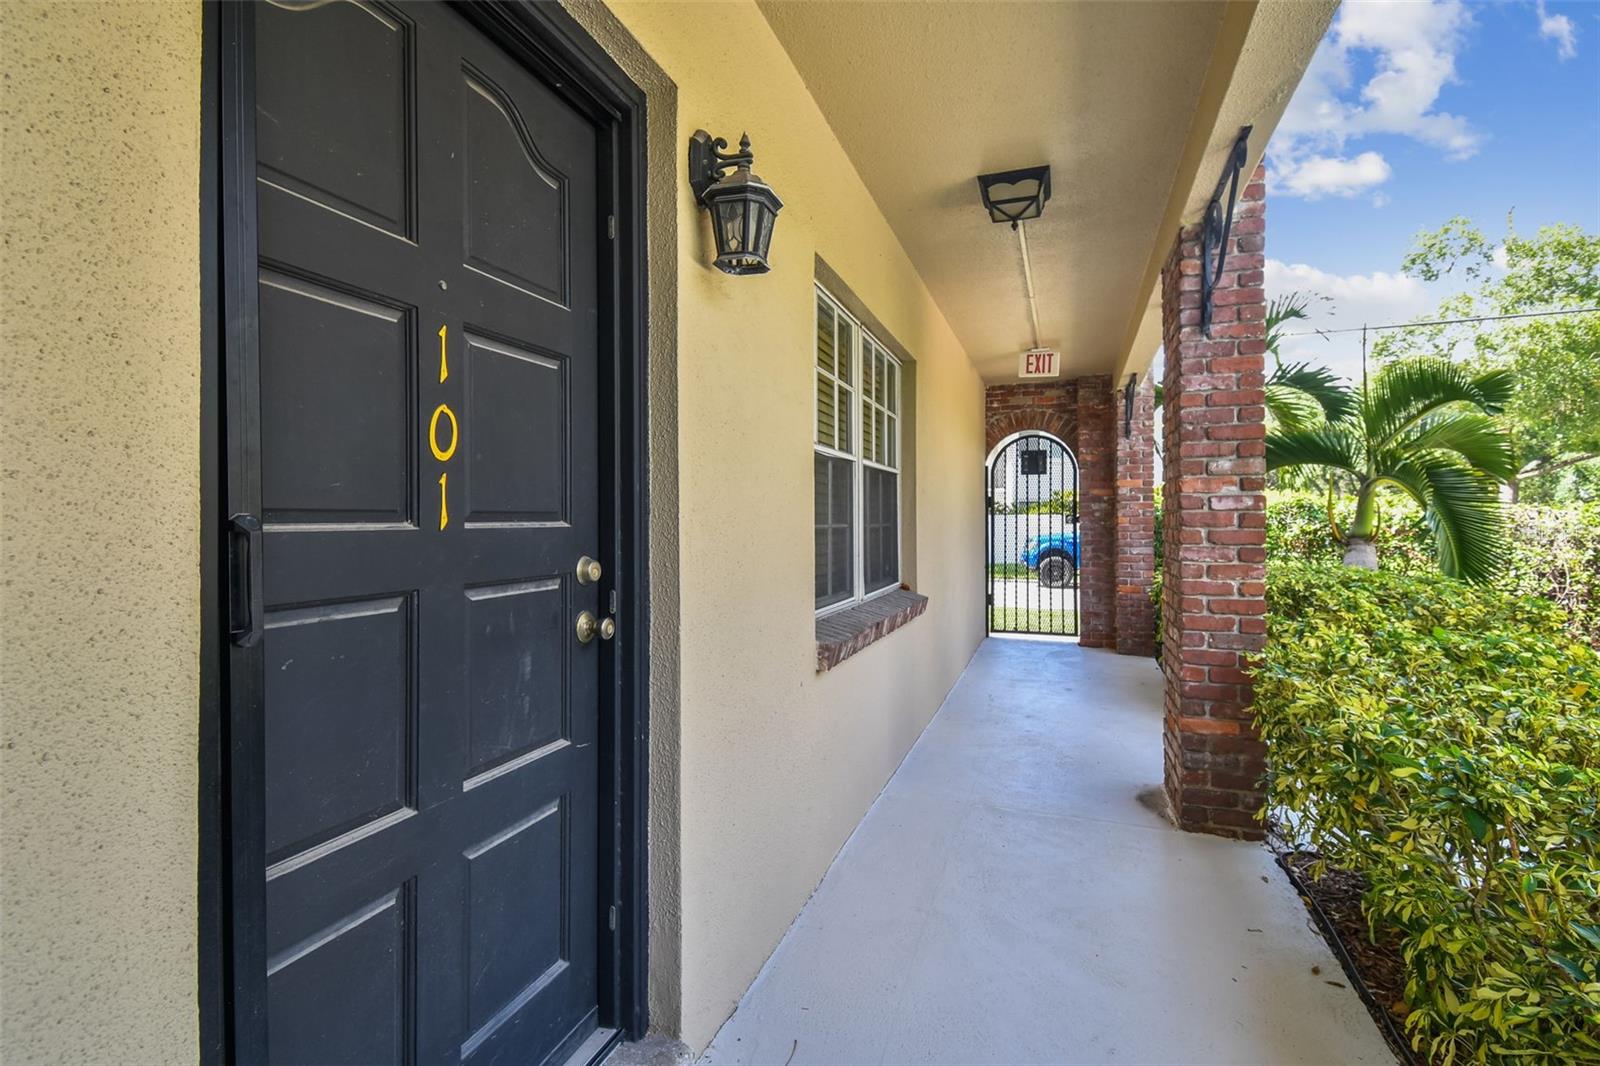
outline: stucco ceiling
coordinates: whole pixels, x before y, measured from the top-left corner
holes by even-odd
[[[1130,343],[1148,339],[1140,325],[1148,316],[1152,252],[1185,203],[1212,130],[1206,115],[1196,116],[1207,95],[1219,96],[1213,53],[1227,52],[1228,75],[1237,56],[1241,7],[1214,0],[1131,3],[887,3],[846,0],[760,0],[761,9],[978,369],[989,382],[1015,379],[1018,354],[1033,344],[1017,236],[1005,225],[991,223],[980,205],[975,175],[1043,163],[1052,166],[1053,195],[1041,219],[1027,224],[1043,345],[1061,349],[1066,375],[1117,372],[1127,364]],[[1288,82],[1291,89],[1305,63],[1296,55]]]

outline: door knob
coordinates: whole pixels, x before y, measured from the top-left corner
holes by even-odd
[[[592,612],[584,609],[577,618],[575,628],[578,641],[582,644],[589,644],[597,635],[603,640],[610,640],[615,636],[616,624],[613,618],[609,616],[599,620]]]
[[[586,555],[578,561],[576,568],[576,574],[578,582],[585,585],[597,582],[602,578],[602,565],[596,560]]]

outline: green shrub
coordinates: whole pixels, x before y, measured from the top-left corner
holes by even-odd
[[[1564,507],[1511,504],[1505,569],[1489,583],[1512,594],[1544,597],[1567,610],[1569,631],[1593,646],[1600,647],[1600,502]],[[1266,540],[1270,561],[1339,562],[1343,553],[1328,524],[1325,498],[1310,493],[1269,493]],[[1378,541],[1380,567],[1386,571],[1421,574],[1437,572],[1432,535],[1415,504],[1403,497],[1386,500],[1384,524]],[[1336,517],[1346,525],[1352,516],[1353,499],[1336,503]]]
[[[1600,656],[1568,632],[1563,611],[1548,602],[1435,576],[1360,571],[1333,565],[1274,565],[1269,576],[1269,640],[1255,675],[1256,716],[1269,750],[1268,808],[1292,842],[1368,879],[1365,910],[1370,924],[1399,935],[1407,971],[1408,1030],[1415,1046],[1436,1061],[1600,1063]]]
[[[1328,519],[1326,498],[1311,493],[1269,493],[1267,508],[1267,549],[1269,560],[1299,560],[1313,562],[1339,562],[1344,550],[1334,537]],[[1382,519],[1377,542],[1381,569],[1410,573],[1437,572],[1434,537],[1423,519],[1421,510],[1409,498],[1391,494],[1383,498]],[[1345,529],[1354,518],[1355,500],[1351,498],[1336,500],[1335,517]]]
[[[1077,499],[1076,491],[1069,489],[1055,491],[1048,499],[1014,504],[996,504],[994,509],[996,514],[1023,514],[1076,515]]]

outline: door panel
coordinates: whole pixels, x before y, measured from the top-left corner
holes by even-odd
[[[260,447],[263,510],[268,1054],[275,1062],[542,1062],[595,1029],[598,998],[599,647],[577,644],[573,619],[583,609],[602,614],[604,587],[575,581],[576,559],[600,553],[598,466],[598,140],[590,123],[452,11],[438,5],[276,2],[256,6]]]
[[[380,522],[408,524],[412,517],[411,467],[413,407],[411,335],[416,331],[410,309],[371,302],[355,294],[263,269],[259,284],[261,392],[263,412],[263,503],[265,520],[274,524]]]
[[[406,239],[413,236],[414,173],[412,112],[416,77],[414,24],[398,9],[371,4],[269,0],[276,11],[257,14],[257,53],[274,61],[257,86],[257,153],[259,181],[351,219]]]

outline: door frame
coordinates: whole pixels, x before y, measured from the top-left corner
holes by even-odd
[[[201,1060],[208,1063],[261,1061],[266,1049],[265,854],[262,648],[234,646],[230,639],[229,501],[254,500],[259,515],[258,454],[245,443],[256,439],[253,410],[229,408],[254,366],[257,336],[253,17],[249,0],[204,4],[201,85],[200,243],[202,344],[200,377],[201,571],[199,724],[198,993]],[[601,647],[600,738],[599,1004],[601,1025],[634,1040],[647,1028],[649,617],[645,94],[559,4],[523,0],[449,5],[596,125],[599,146],[600,382],[601,556],[615,580],[619,633]],[[614,238],[607,234],[606,214],[614,220]]]

